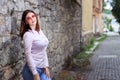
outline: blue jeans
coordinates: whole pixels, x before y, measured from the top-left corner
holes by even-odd
[[[33,75],[28,66],[27,67],[27,63],[24,67],[22,72],[23,80],[34,80]],[[44,69],[42,68],[37,68],[38,74],[39,72],[40,80],[50,80],[52,79],[48,78],[44,72]]]

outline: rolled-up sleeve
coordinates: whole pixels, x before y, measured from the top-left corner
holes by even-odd
[[[38,73],[36,69],[36,65],[35,65],[31,54],[32,42],[33,41],[31,33],[27,32],[26,32],[23,37],[23,40],[25,53],[26,60],[29,67],[33,74],[34,75]]]

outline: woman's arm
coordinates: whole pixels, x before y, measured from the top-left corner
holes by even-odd
[[[36,67],[33,60],[31,53],[32,41],[33,41],[32,36],[30,32],[26,32],[23,37],[24,47],[25,52],[25,56],[27,63],[27,64],[32,72],[34,74],[32,75],[38,74],[37,69],[36,71]]]

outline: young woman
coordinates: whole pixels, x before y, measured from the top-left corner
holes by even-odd
[[[22,74],[24,80],[51,80],[50,77],[50,73],[48,67],[49,67],[47,54],[46,51],[47,47],[49,42],[47,38],[42,31],[39,25],[37,16],[34,11],[30,10],[25,10],[22,15],[21,23],[20,32],[20,37],[22,38],[24,45],[24,50],[26,61],[26,63],[23,69]]]

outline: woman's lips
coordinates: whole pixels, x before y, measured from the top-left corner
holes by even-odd
[[[31,22],[34,23],[35,23],[35,21]]]

